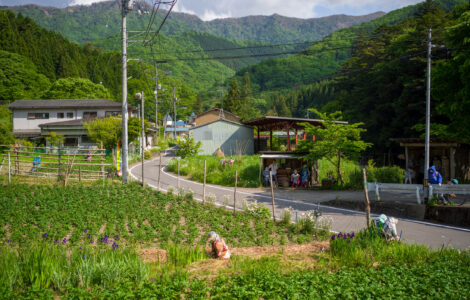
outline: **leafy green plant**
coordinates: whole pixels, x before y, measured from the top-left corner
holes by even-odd
[[[179,157],[184,158],[188,156],[192,156],[197,155],[201,146],[201,142],[196,142],[194,138],[192,137],[185,137],[178,140],[177,141],[178,148],[176,152],[176,155],[181,156]]]

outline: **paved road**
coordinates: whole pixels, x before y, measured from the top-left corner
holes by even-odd
[[[275,190],[275,212],[278,217],[283,208],[291,207],[299,215],[315,208],[320,208],[324,218],[331,218],[331,230],[344,232],[357,231],[366,226],[364,213],[356,211],[325,206],[317,203],[340,198],[351,200],[361,196],[362,192],[338,191],[297,191]],[[398,231],[403,233],[402,237],[409,243],[423,244],[433,248],[439,248],[443,245],[461,249],[470,249],[470,230],[451,226],[439,225],[425,222],[403,219],[399,219],[400,221],[397,226]],[[254,200],[264,203],[267,207],[272,208],[270,190],[259,188],[240,188],[237,190],[236,203],[237,209],[242,209],[242,199]],[[226,205],[233,209],[233,198],[234,192],[233,188],[211,185],[206,185],[206,197],[210,194],[215,195],[217,204]],[[165,191],[170,187],[177,191],[178,181],[176,176],[165,171],[166,164],[175,156],[169,150],[162,160],[161,171],[160,190]],[[145,183],[157,190],[158,169],[160,165],[158,158],[145,162],[144,173]],[[194,192],[196,200],[202,201],[202,184],[179,177],[179,188],[190,189]],[[130,167],[130,174],[135,179],[141,180],[141,163]]]

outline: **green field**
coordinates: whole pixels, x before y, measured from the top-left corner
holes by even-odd
[[[314,239],[325,238],[325,234],[312,229],[312,224],[304,220],[297,225],[283,221],[275,223],[268,219],[242,212],[235,215],[221,208],[196,202],[188,192],[182,196],[167,195],[133,184],[124,186],[117,183],[109,184],[102,188],[101,183],[95,185],[45,186],[20,184],[0,185],[0,299],[198,299],[206,298],[221,299],[350,299],[355,298],[468,299],[470,295],[470,253],[449,249],[434,251],[422,246],[386,242],[373,230],[356,233],[327,235],[328,240],[321,242]],[[230,262],[208,259],[206,237],[209,230],[215,230],[225,238],[233,253]],[[164,250],[164,258],[158,255]],[[294,250],[305,246],[302,251]]]

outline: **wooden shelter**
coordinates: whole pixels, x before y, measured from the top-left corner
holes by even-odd
[[[273,151],[273,131],[285,131],[287,135],[287,147],[286,152],[292,152],[291,137],[292,136],[295,136],[295,144],[297,147],[299,138],[306,140],[307,136],[304,130],[304,123],[308,123],[315,126],[322,126],[323,120],[315,119],[300,118],[286,117],[270,116],[266,116],[261,118],[250,120],[243,123],[246,125],[258,128],[257,129],[257,152],[267,152],[265,151],[261,151],[261,141],[260,132],[269,132],[269,151]],[[347,124],[347,122],[339,121],[335,123],[343,124]],[[299,135],[299,131],[302,131],[300,138]],[[310,137],[315,140],[314,136]],[[294,131],[292,135],[292,131]]]
[[[275,161],[278,166],[277,177],[281,186],[286,186],[282,183],[288,182],[291,174],[295,170],[299,171],[306,162],[303,159],[303,153],[296,152],[294,153],[300,140],[310,139],[315,140],[315,136],[306,136],[304,123],[307,123],[316,126],[322,126],[323,120],[315,119],[269,116],[251,120],[244,122],[245,125],[257,128],[256,147],[256,152],[262,154],[260,157],[262,161],[261,163],[260,174],[264,169]],[[273,150],[273,133],[286,139],[286,151],[277,151]],[[318,171],[316,167],[316,162],[311,162],[309,171],[310,175],[309,180],[310,184],[318,183]],[[268,144],[269,144],[268,150],[262,150],[262,138],[261,132],[269,132]],[[293,146],[291,140],[295,136],[295,143]],[[340,124],[347,124],[347,122],[337,121]]]
[[[442,138],[431,138],[430,145],[430,166],[434,165],[443,177],[443,181],[447,181],[453,178],[457,178],[461,181],[466,181],[470,180],[470,144],[468,143]],[[400,143],[400,146],[404,147],[405,170],[410,169],[414,171],[415,175],[415,181],[420,184],[423,180],[424,174],[424,167],[425,141],[421,138],[393,138],[392,141]]]

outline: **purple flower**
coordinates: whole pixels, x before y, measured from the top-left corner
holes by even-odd
[[[59,243],[59,240],[57,239],[53,242],[55,243]]]
[[[114,250],[115,250],[120,246],[114,242],[112,245],[113,249]]]
[[[61,241],[65,244],[67,241],[67,239],[65,238]]]
[[[346,241],[347,237],[346,234],[345,236],[344,234],[343,239],[345,239]]]
[[[351,234],[351,238],[354,238],[355,235],[353,231]]]
[[[343,235],[341,232],[338,234],[338,238],[341,238]]]
[[[88,239],[91,239],[92,237],[91,233],[90,235],[89,233],[87,236]]]
[[[85,259],[85,254],[83,254],[82,257],[82,259]]]
[[[120,240],[119,236],[115,236],[115,238],[114,239],[118,241]]]
[[[46,234],[45,232],[43,235],[44,238],[47,238],[48,236],[47,232]]]
[[[80,247],[79,249],[82,250],[84,248]]]
[[[11,241],[12,240],[7,240],[7,243],[10,243]]]
[[[86,229],[85,228],[84,233],[87,233],[89,231]]]
[[[350,244],[351,242],[351,240],[347,240],[347,243]]]
[[[336,236],[334,235],[332,235],[331,240],[335,240]]]

